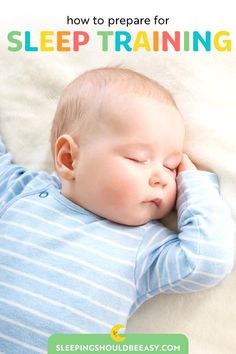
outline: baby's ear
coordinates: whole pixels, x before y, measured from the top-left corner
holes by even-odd
[[[78,157],[79,152],[79,148],[77,144],[71,136],[67,134],[62,134],[57,140],[55,144],[55,164],[56,170],[59,176],[67,180],[73,180],[75,177],[75,162]]]

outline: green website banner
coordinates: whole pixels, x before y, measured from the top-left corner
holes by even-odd
[[[186,336],[181,334],[132,334],[118,335],[112,338],[109,334],[56,334],[49,337],[48,348],[48,354],[64,353],[63,354],[81,353],[85,354],[90,353],[133,353],[137,354],[150,353],[169,353],[188,354],[188,340]]]

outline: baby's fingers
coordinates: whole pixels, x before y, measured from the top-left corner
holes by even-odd
[[[183,153],[182,161],[180,163],[178,167],[178,174],[183,171],[190,170],[194,170],[198,169],[196,167],[190,159],[186,153]]]

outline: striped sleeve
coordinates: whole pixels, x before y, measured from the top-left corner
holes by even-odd
[[[12,161],[12,157],[10,153],[6,151],[6,148],[0,136],[0,210],[10,201],[17,195],[21,193],[24,189],[27,184],[31,181],[34,176],[31,172],[24,168],[16,165]]]
[[[157,227],[158,223],[153,223],[144,237],[137,256],[136,277],[135,275],[138,303],[141,303],[148,298],[161,292],[168,293],[179,293],[200,291],[217,284],[232,270],[234,259],[234,241],[235,225],[232,219],[230,211],[223,201],[220,195],[219,190],[218,180],[215,174],[202,171],[184,171],[177,178],[178,191],[177,206],[178,226],[179,234],[175,234],[171,231],[162,226]]]

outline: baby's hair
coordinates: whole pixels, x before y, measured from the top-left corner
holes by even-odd
[[[142,74],[126,68],[114,67],[105,67],[87,71],[79,76],[68,85],[64,90],[59,100],[56,112],[54,118],[51,131],[51,146],[53,152],[57,138],[64,134],[70,134],[75,138],[80,135],[86,133],[86,128],[91,122],[91,109],[99,111],[100,104],[106,92],[113,90],[115,94],[122,93],[132,93],[144,96],[150,96],[155,98],[160,101],[171,105],[176,106],[175,102],[169,91],[157,82],[149,78]]]

